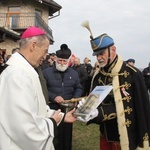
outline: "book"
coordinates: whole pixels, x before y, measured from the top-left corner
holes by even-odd
[[[77,117],[81,117],[84,120],[86,121],[90,116],[95,109],[99,106],[108,94],[109,94],[113,87],[111,86],[96,86],[93,90],[88,96],[85,100],[85,102],[82,107],[77,108],[75,112],[74,111],[74,115]]]

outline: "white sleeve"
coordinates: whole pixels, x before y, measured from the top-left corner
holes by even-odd
[[[52,117],[52,116],[56,110],[50,109],[48,105],[46,105],[47,112],[48,114],[48,118]],[[60,112],[60,113],[62,116],[61,120],[57,123],[57,127],[59,125],[62,120],[64,116],[64,113]]]

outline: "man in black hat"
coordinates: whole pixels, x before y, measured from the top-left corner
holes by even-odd
[[[0,75],[2,72],[6,67],[6,65],[4,61],[3,53],[0,49]]]
[[[147,87],[147,89],[150,95],[150,61],[148,64],[148,67],[144,68],[142,72],[144,77],[145,83]]]
[[[65,101],[65,100],[69,100],[73,98],[77,98],[81,96],[82,94],[82,88],[77,72],[71,68],[68,68],[69,59],[71,55],[71,51],[66,44],[62,44],[60,48],[60,50],[56,51],[56,61],[53,67],[48,68],[43,71],[47,84],[49,96],[50,107],[57,110],[57,109],[61,109],[64,113],[66,110],[66,108],[62,107],[62,103],[66,102]],[[55,147],[56,150],[71,150],[72,148],[72,124],[64,123],[63,123],[59,125],[58,134],[58,142],[59,142]]]
[[[130,59],[127,60],[127,64],[131,65],[132,66],[136,65],[135,64],[135,59],[130,58]]]
[[[88,124],[95,123],[100,125],[100,149],[103,150],[125,150],[146,149],[150,149],[150,105],[146,88],[141,71],[134,67],[127,65],[117,53],[116,50],[113,39],[105,33],[95,38],[91,35],[91,44],[94,56],[96,56],[100,66],[99,70],[95,72],[92,81],[92,89],[99,85],[103,86],[108,85],[112,85],[113,89],[111,92],[104,100],[95,111],[96,117],[88,122]],[[91,31],[89,27],[85,26],[89,31]]]

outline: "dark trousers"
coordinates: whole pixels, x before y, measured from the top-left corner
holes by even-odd
[[[62,123],[58,126],[58,135],[56,136],[57,142],[57,144],[55,146],[55,150],[72,150],[72,130],[73,124],[69,123],[64,123],[66,122]]]

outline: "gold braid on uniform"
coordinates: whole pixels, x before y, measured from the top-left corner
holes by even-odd
[[[100,107],[102,111],[102,113],[104,120],[103,118],[102,123],[104,121],[113,119],[117,117],[117,114],[116,113],[112,113],[108,115],[104,113],[103,109],[101,108],[103,107]]]
[[[125,82],[125,83],[121,85],[117,88],[115,89],[118,90],[120,88],[130,89],[128,88],[131,87],[131,83]]]
[[[129,74],[130,73],[125,70],[123,73],[109,73],[105,72],[102,68],[100,71],[101,75],[102,74],[105,76],[113,77],[116,76],[124,76],[126,79],[127,77]]]
[[[125,70],[124,72],[120,73],[111,73],[112,70],[115,66],[118,60],[118,55],[116,58],[109,68],[107,72],[104,71],[104,68],[100,68],[99,72],[105,76],[111,77],[118,76],[124,76],[126,79],[127,77],[130,73]]]

